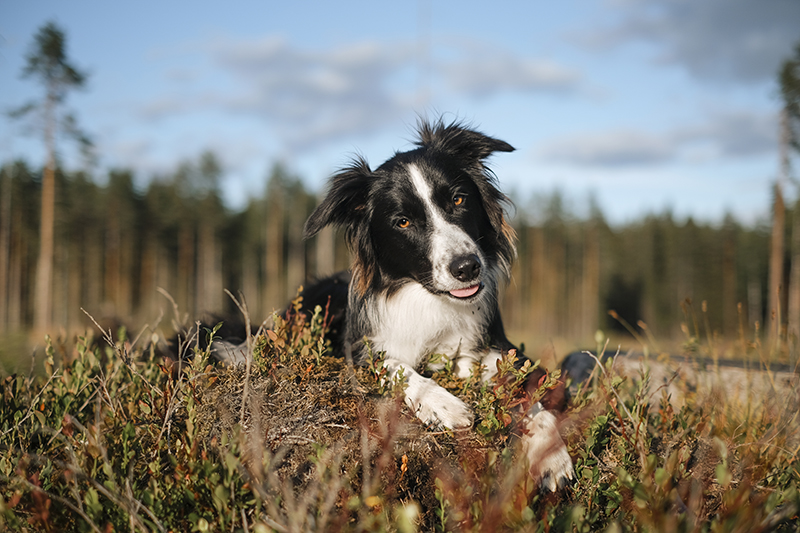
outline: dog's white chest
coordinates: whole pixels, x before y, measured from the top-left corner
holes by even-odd
[[[486,306],[479,300],[471,304],[450,300],[448,296],[432,294],[416,283],[410,283],[388,298],[379,298],[371,308],[374,315],[370,317],[375,332],[370,340],[374,351],[384,351],[391,357],[410,366],[417,367],[432,354],[443,354],[451,357],[466,352],[474,352],[482,346],[487,320]]]

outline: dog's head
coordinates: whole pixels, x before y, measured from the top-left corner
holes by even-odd
[[[409,281],[417,281],[432,293],[447,294],[457,300],[473,300],[487,281],[495,285],[498,274],[507,275],[514,253],[514,232],[505,219],[504,205],[508,200],[497,188],[494,175],[485,165],[486,158],[496,151],[509,152],[514,148],[506,143],[454,123],[446,125],[440,121],[434,124],[421,123],[416,149],[396,154],[377,169],[371,170],[364,159],[358,159],[332,177],[327,195],[305,223],[305,235],[310,238],[329,224],[344,227],[349,246],[354,253],[353,278],[356,290],[363,295],[369,290],[394,291]]]

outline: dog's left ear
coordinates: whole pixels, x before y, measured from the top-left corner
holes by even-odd
[[[304,229],[304,238],[309,238],[315,235],[327,225],[344,226],[353,226],[355,221],[366,215],[365,210],[371,177],[371,171],[366,161],[362,158],[358,158],[331,178],[328,193],[324,199],[311,214],[306,222]]]
[[[419,140],[416,144],[422,147],[429,147],[452,155],[463,161],[481,161],[495,152],[511,152],[515,150],[512,146],[504,141],[490,137],[477,131],[469,129],[456,122],[446,125],[440,120],[433,124],[423,122],[419,124]]]

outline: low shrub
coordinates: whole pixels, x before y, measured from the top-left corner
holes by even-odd
[[[473,406],[477,416],[475,430],[451,432],[424,428],[402,403],[402,383],[386,381],[379,353],[373,355],[368,366],[355,368],[329,353],[319,309],[309,326],[293,314],[253,340],[253,365],[228,368],[212,365],[209,352],[187,341],[188,361],[178,373],[159,357],[154,347],[138,348],[123,333],[107,347],[95,347],[91,338],[77,338],[73,356],[58,361],[49,342],[45,377],[8,375],[0,382],[0,528],[12,531],[484,531],[800,531],[798,387],[742,405],[712,391],[689,393],[679,407],[662,384],[653,383],[646,367],[636,376],[617,375],[611,360],[575,398],[561,425],[575,464],[577,483],[556,494],[540,492],[515,456],[513,420],[514,390],[522,376],[503,361],[499,380],[486,384],[454,378],[447,363],[433,377]],[[215,331],[198,328],[193,335],[213,336]]]

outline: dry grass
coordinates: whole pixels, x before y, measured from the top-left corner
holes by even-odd
[[[515,456],[513,422],[506,416],[513,408],[512,379],[482,387],[456,379],[446,369],[434,377],[476,408],[476,431],[436,432],[423,427],[402,405],[402,387],[384,380],[379,356],[366,367],[355,368],[327,352],[320,313],[308,326],[298,315],[276,321],[256,339],[253,367],[220,368],[209,364],[209,354],[196,348],[196,336],[213,334],[196,328],[183,345],[191,358],[178,376],[149,347],[141,348],[124,337],[110,340],[113,347],[89,349],[90,339],[78,339],[70,355],[59,364],[51,344],[46,377],[5,376],[0,387],[0,529],[19,531],[794,531],[800,530],[798,390],[796,381],[745,396],[725,394],[718,386],[702,386],[651,366],[628,368],[610,365],[576,398],[561,426],[576,465],[577,484],[557,494],[541,494]]]

